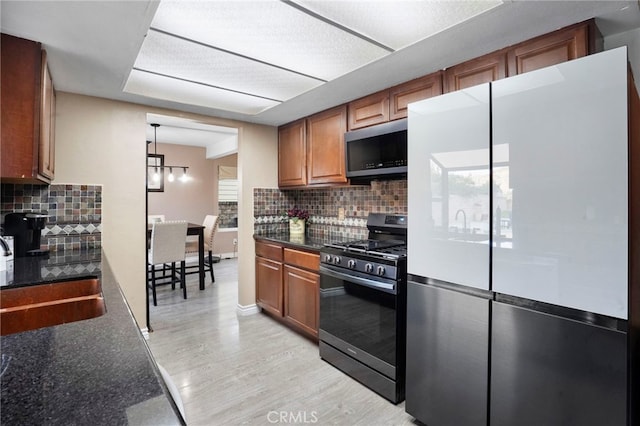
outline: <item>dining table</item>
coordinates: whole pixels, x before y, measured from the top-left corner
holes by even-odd
[[[205,287],[205,276],[204,261],[205,257],[204,248],[204,227],[202,224],[190,223],[189,221],[187,228],[187,236],[198,236],[198,245],[199,289],[204,291]],[[153,227],[153,223],[147,223],[147,238],[150,239],[151,237]]]

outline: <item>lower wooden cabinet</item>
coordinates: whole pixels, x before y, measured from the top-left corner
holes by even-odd
[[[318,298],[319,290],[319,274],[307,271],[284,264],[284,318],[294,326],[315,337],[318,337],[318,310],[319,302]]]
[[[255,265],[256,299],[256,304],[263,309],[279,317],[283,316],[282,268],[283,250],[281,245],[264,242],[260,241],[256,241],[255,250],[256,254]]]
[[[295,330],[315,339],[318,339],[319,313],[319,253],[286,247],[272,242],[256,241],[256,302],[259,307]]]
[[[283,313],[282,268],[282,263],[260,257],[256,257],[256,302],[261,308],[273,314],[281,317]]]

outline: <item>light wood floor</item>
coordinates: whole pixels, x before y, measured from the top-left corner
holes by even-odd
[[[404,403],[395,406],[319,358],[317,345],[261,313],[242,317],[236,315],[237,293],[237,259],[226,259],[215,265],[216,282],[212,285],[207,278],[206,290],[198,291],[197,275],[190,275],[188,281],[188,299],[184,300],[177,288],[174,292],[167,286],[158,288],[158,307],[151,307],[151,324],[154,332],[150,334],[148,343],[156,359],[169,373],[179,390],[185,407],[187,424],[192,425],[259,425],[282,424],[355,425],[415,425],[412,417],[404,412]]]

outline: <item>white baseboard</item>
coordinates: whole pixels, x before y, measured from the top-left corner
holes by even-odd
[[[236,311],[237,315],[242,316],[247,316],[259,313],[260,312],[260,308],[255,304],[249,305],[243,305],[237,304]]]
[[[147,327],[141,329],[140,330],[142,334],[146,341],[147,340],[149,339],[149,332]]]

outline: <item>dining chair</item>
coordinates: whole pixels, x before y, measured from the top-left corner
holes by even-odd
[[[147,223],[152,224],[156,222],[164,222],[165,220],[165,215],[162,214],[158,215],[148,215]]]
[[[147,285],[152,290],[154,306],[157,306],[156,285],[171,284],[174,290],[176,282],[180,282],[180,286],[183,290],[183,298],[187,299],[187,292],[185,278],[185,257],[184,244],[187,233],[187,221],[173,221],[159,222],[153,222],[150,246],[148,253],[148,262],[150,275],[147,280]],[[156,266],[162,265],[163,276],[159,277],[156,276]],[[170,265],[171,274],[166,276],[166,265]],[[176,268],[176,262],[180,262],[180,268]]]
[[[210,272],[211,280],[213,284],[215,280],[213,267],[213,263],[219,261],[219,258],[213,255],[214,236],[218,228],[219,216],[215,215],[207,215],[203,221],[204,231],[204,249],[207,254],[204,264],[204,272]],[[199,253],[197,240],[193,241],[187,241],[185,247],[185,254],[195,254]],[[196,264],[195,265],[187,266],[187,274],[199,273],[199,268]]]

